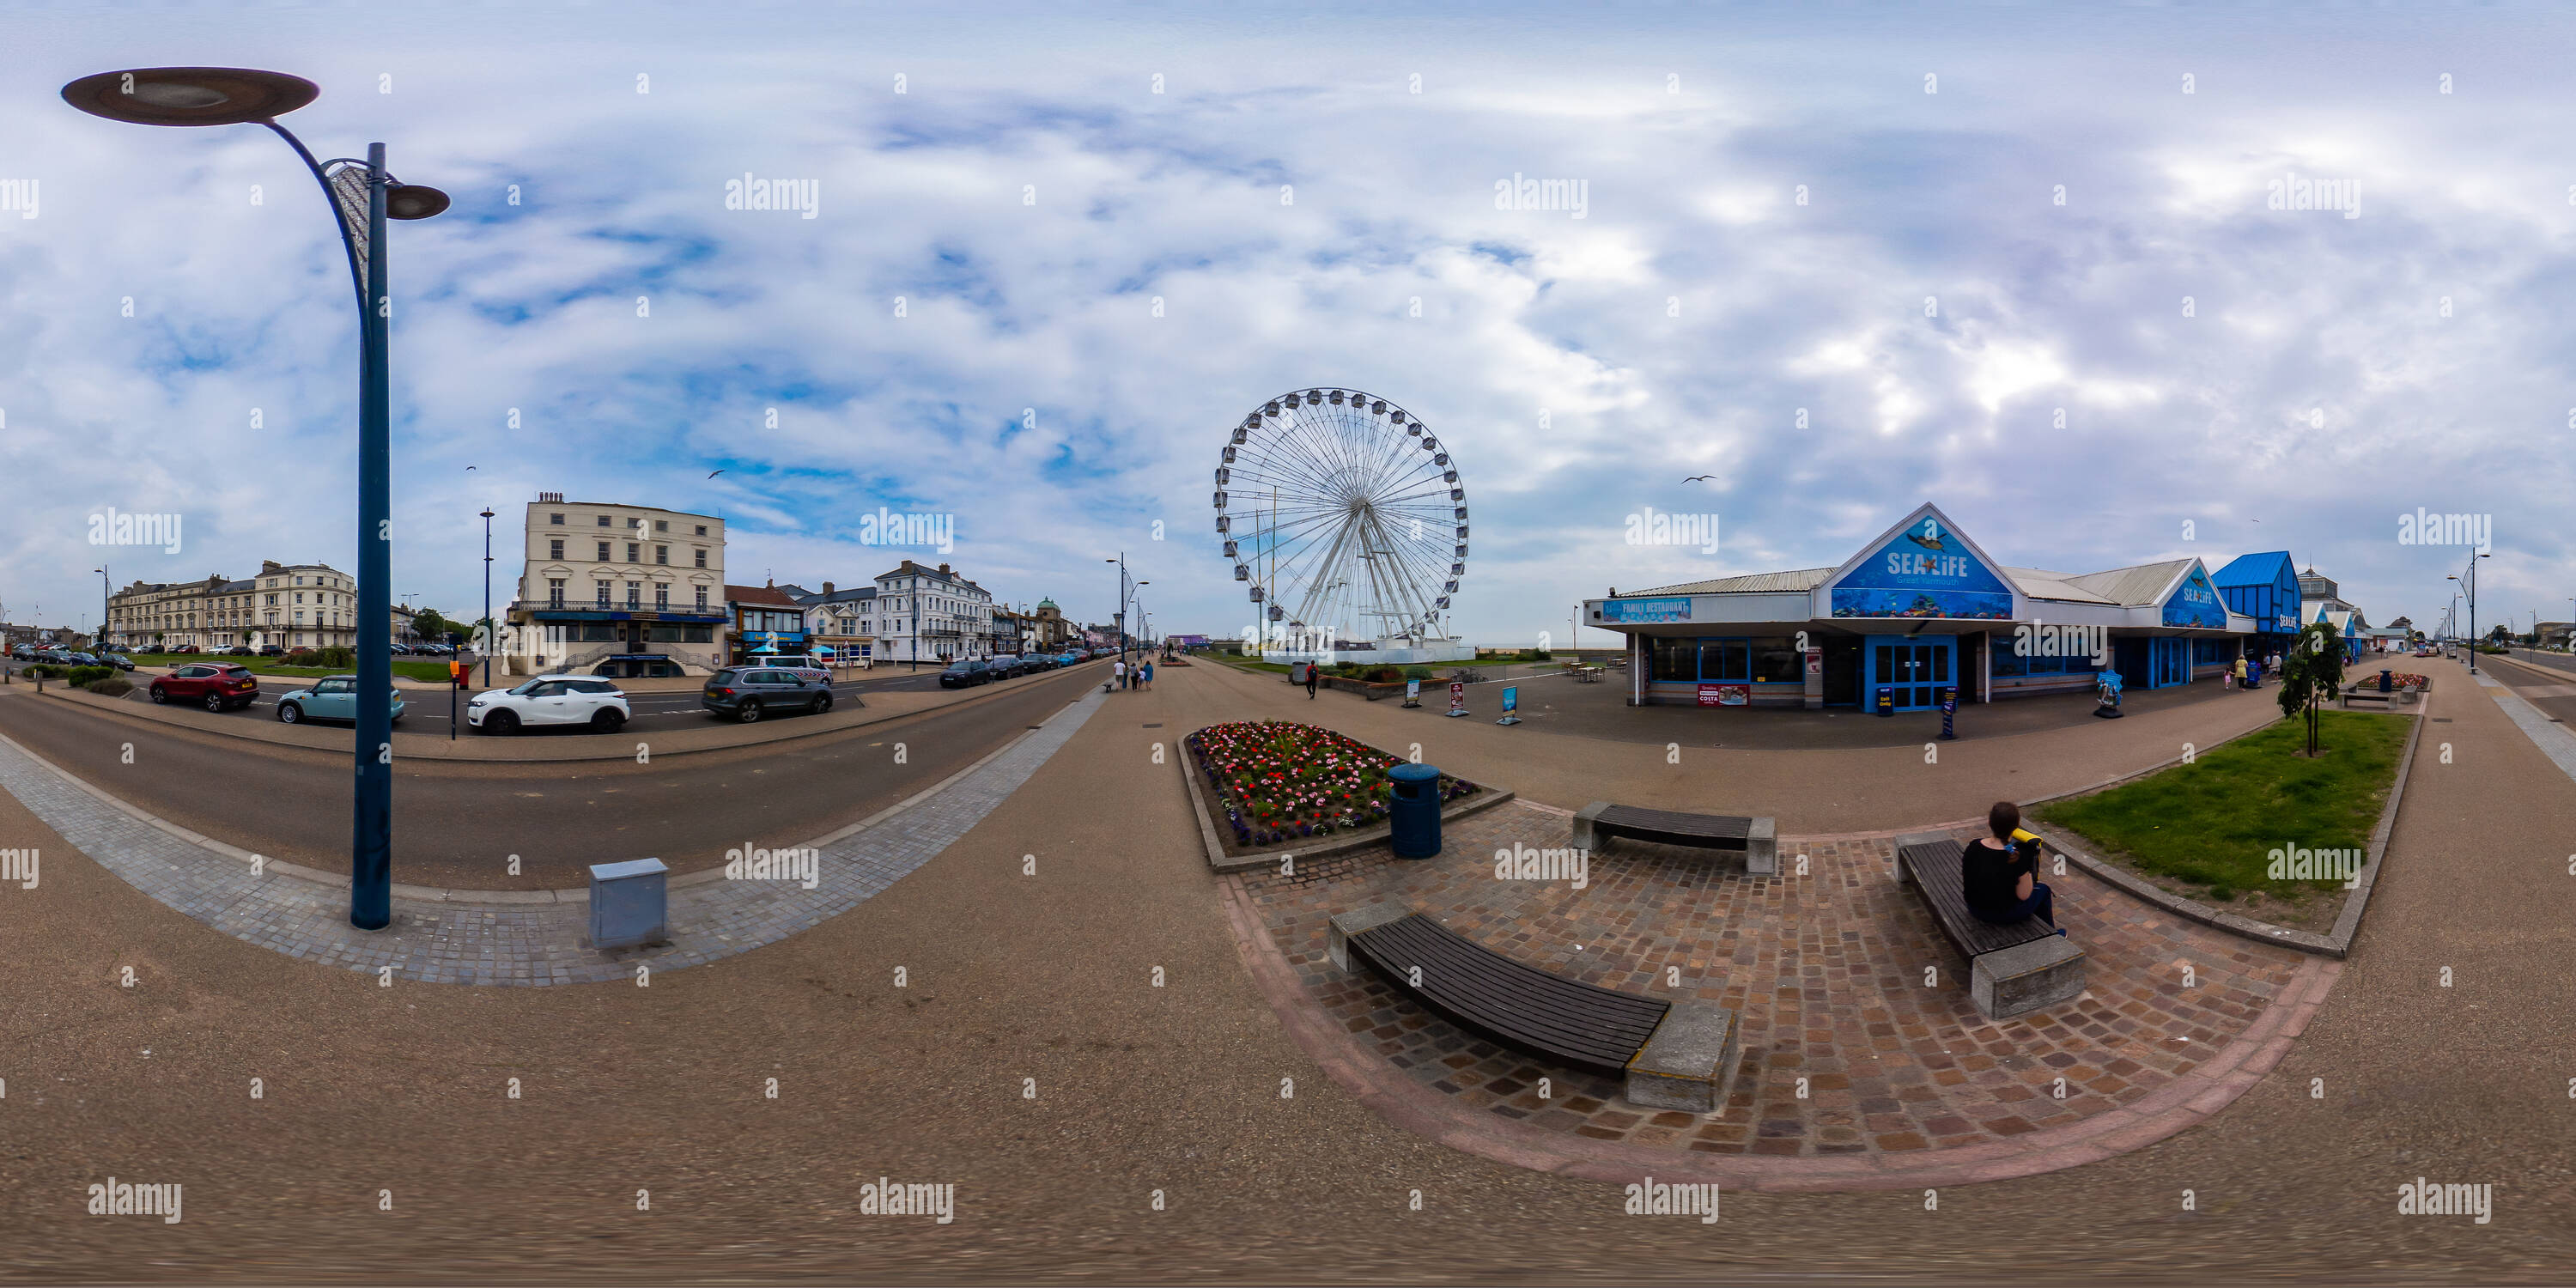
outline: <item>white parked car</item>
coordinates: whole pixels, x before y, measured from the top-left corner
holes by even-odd
[[[490,690],[472,697],[465,714],[468,726],[489,734],[514,734],[523,727],[585,725],[595,732],[614,733],[631,717],[627,695],[609,680],[591,676],[543,675],[506,690]]]

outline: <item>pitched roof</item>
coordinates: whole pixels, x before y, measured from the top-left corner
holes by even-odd
[[[1620,598],[1649,595],[1681,595],[1727,593],[1806,592],[1814,590],[1834,569],[1822,568],[1746,575],[1685,583],[1628,592]]]
[[[2276,584],[2281,570],[2292,566],[2293,562],[2287,551],[2242,554],[2211,574],[2213,585],[2229,587]]]
[[[2026,597],[2079,603],[2110,604],[2116,602],[2097,592],[2076,583],[2078,575],[2045,570],[1999,566],[1998,570],[2015,583]]]
[[[2100,595],[2111,603],[2126,606],[2160,604],[2165,591],[2197,560],[2184,558],[2086,574],[2068,579],[2071,584]]]
[[[729,602],[791,608],[798,608],[804,606],[777,588],[740,586],[728,584],[724,588],[725,599]]]
[[[815,606],[871,600],[879,594],[877,588],[871,585],[839,589],[827,594],[813,593],[803,593],[796,597],[799,603],[808,606]],[[781,590],[791,589],[782,586]]]

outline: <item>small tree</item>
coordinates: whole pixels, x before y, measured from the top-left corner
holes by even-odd
[[[421,640],[434,643],[444,641],[452,625],[437,610],[425,607],[418,612],[412,621],[414,629]]]
[[[2319,754],[2319,709],[2340,690],[2343,672],[2343,650],[2335,628],[2330,622],[2315,622],[2302,629],[2299,638],[2283,661],[2278,700],[2286,718],[2306,714],[2307,752],[2312,757]]]

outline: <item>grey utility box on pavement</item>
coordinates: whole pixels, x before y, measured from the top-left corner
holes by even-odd
[[[593,948],[603,950],[635,947],[667,941],[667,886],[669,869],[656,857],[623,862],[591,865],[589,937]]]

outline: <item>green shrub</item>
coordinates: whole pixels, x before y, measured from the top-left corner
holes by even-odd
[[[115,668],[104,666],[75,666],[68,671],[65,678],[73,685],[85,687],[99,680],[119,674]]]
[[[113,675],[87,682],[82,686],[93,692],[105,697],[120,697],[132,691],[135,686],[121,675]]]
[[[1538,649],[1531,652],[1531,660],[1538,661],[1546,661],[1551,660],[1551,651],[1546,649]]]
[[[1412,680],[1429,681],[1432,677],[1432,671],[1427,666],[1417,664],[1404,667],[1401,674],[1403,679]]]
[[[61,671],[59,667],[49,663],[35,663],[21,669],[21,674],[34,679],[59,678]]]
[[[1367,678],[1373,682],[1384,683],[1400,682],[1403,677],[1402,670],[1393,666],[1379,666],[1369,672]]]

